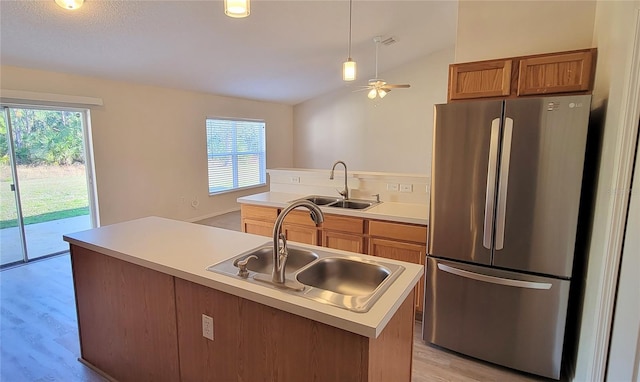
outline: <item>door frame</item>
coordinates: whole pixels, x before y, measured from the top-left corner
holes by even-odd
[[[89,206],[91,227],[95,228],[99,226],[99,212],[97,194],[97,189],[95,179],[95,167],[94,167],[92,138],[90,120],[90,109],[73,105],[59,104],[61,105],[40,104],[37,102],[3,102],[0,98],[0,107],[7,108],[6,118],[9,118],[9,109],[26,109],[80,112],[82,117],[83,141],[83,147],[85,163],[85,180],[87,187],[87,193]],[[24,225],[20,198],[17,195],[19,195],[19,180],[15,165],[14,147],[12,125],[9,120],[7,123],[8,134],[11,134],[9,141],[11,160],[13,164],[11,169],[16,193],[16,205],[18,215],[18,219],[21,244],[23,249],[23,261],[28,262],[28,257]]]

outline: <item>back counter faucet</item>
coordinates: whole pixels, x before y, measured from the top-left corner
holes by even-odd
[[[343,196],[344,200],[348,200],[349,198],[349,192],[347,184],[347,166],[344,161],[338,160],[333,164],[330,175],[329,179],[332,180],[334,179],[334,173],[335,169],[338,164],[342,164],[344,167],[344,190],[340,191],[339,190],[339,194]]]

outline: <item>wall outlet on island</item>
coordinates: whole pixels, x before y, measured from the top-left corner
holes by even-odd
[[[300,177],[298,176],[291,176],[290,179],[290,183],[297,184],[301,183],[300,182]]]
[[[214,339],[214,334],[213,321],[212,317],[202,314],[202,327],[203,337],[213,341]]]

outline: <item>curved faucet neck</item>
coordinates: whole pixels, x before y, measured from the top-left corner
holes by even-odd
[[[317,205],[307,200],[296,200],[280,212],[275,222],[273,232],[273,259],[272,282],[282,284],[285,282],[285,268],[288,255],[287,244],[285,236],[282,232],[282,224],[287,214],[294,209],[298,207],[305,207],[311,212],[310,216],[317,226],[324,221],[324,217],[323,213]],[[280,241],[282,241],[282,246],[280,246]]]
[[[347,166],[345,162],[341,160],[338,160],[333,164],[330,175],[329,179],[331,180],[334,179],[334,173],[335,169],[338,164],[342,164],[344,168],[344,190],[339,192],[343,197],[346,201],[349,197],[349,191],[347,181]]]

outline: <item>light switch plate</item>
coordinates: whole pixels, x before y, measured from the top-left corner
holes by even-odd
[[[399,185],[396,183],[388,183],[387,186],[387,191],[399,192]]]
[[[412,192],[413,190],[413,185],[411,184],[400,184],[400,192]]]

